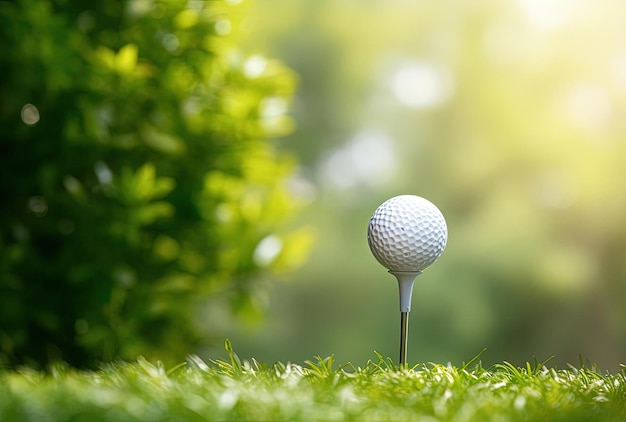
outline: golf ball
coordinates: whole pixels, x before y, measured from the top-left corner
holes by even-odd
[[[379,206],[372,215],[368,227],[368,244],[375,258],[385,267],[391,271],[406,272],[420,272],[432,264],[442,253],[445,248],[447,240],[447,227],[444,217],[438,208],[429,201],[421,197],[412,195],[402,195],[391,198]]]

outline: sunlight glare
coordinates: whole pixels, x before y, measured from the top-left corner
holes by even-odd
[[[445,71],[430,64],[422,63],[414,63],[401,67],[394,75],[392,81],[392,91],[397,100],[405,106],[409,108],[418,109],[424,109],[433,108],[443,103],[451,95],[451,84],[450,79]]]
[[[576,6],[577,1],[573,0],[517,0],[518,5],[522,10],[533,27],[542,30],[546,30],[555,29],[565,24]]]
[[[341,189],[347,189],[357,185],[379,186],[387,183],[393,173],[396,160],[392,140],[384,133],[379,131],[366,129],[359,133],[345,145],[333,151],[323,162],[321,168],[322,178],[335,187]]]

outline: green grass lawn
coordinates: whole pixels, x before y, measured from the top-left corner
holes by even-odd
[[[230,361],[213,360],[206,362],[192,355],[187,362],[169,369],[140,359],[132,363],[111,363],[96,371],[84,371],[58,366],[46,373],[30,370],[0,371],[0,421],[148,421],[227,420],[272,421],[314,420],[323,421],[528,421],[626,421],[626,369],[614,374],[604,374],[587,367],[556,369],[537,362],[519,368],[505,362],[484,369],[477,358],[461,366],[426,364],[403,370],[380,356],[360,368],[349,364],[337,367],[331,357],[300,365],[278,363],[267,365],[254,361],[240,361],[227,341]]]

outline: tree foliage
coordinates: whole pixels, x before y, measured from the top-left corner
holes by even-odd
[[[212,295],[228,302],[235,313],[255,309],[252,278],[262,270],[288,267],[300,260],[310,238],[308,230],[291,226],[288,218],[299,206],[287,184],[296,164],[291,158],[278,153],[267,138],[287,134],[293,125],[286,113],[296,81],[295,74],[278,63],[258,55],[246,56],[237,46],[245,6],[233,1],[148,1],[20,0],[0,3],[0,28],[2,40],[0,91],[0,251],[0,355],[10,362],[45,363],[59,358],[81,366],[98,360],[143,355],[165,358],[187,353],[200,339],[192,321],[201,300]]]

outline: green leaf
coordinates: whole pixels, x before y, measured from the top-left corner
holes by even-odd
[[[184,142],[179,138],[170,134],[158,131],[151,127],[143,130],[142,136],[146,145],[155,150],[170,155],[182,155],[186,150]]]
[[[175,183],[174,179],[165,177],[156,178],[156,169],[153,163],[149,162],[144,164],[134,173],[128,168],[123,168],[120,180],[120,194],[123,200],[130,204],[138,204],[147,202],[164,197],[170,193],[175,187]]]
[[[117,71],[122,74],[128,74],[132,73],[135,69],[137,64],[138,54],[138,49],[137,45],[133,44],[127,44],[121,48],[115,57],[114,66]]]
[[[148,225],[160,218],[168,218],[173,216],[175,212],[175,209],[173,205],[167,202],[161,201],[157,202],[151,203],[133,209],[132,214],[133,221],[142,226]]]
[[[181,29],[187,29],[192,27],[198,24],[199,20],[199,15],[197,11],[190,9],[185,9],[177,14],[174,19],[174,22],[177,27]]]

